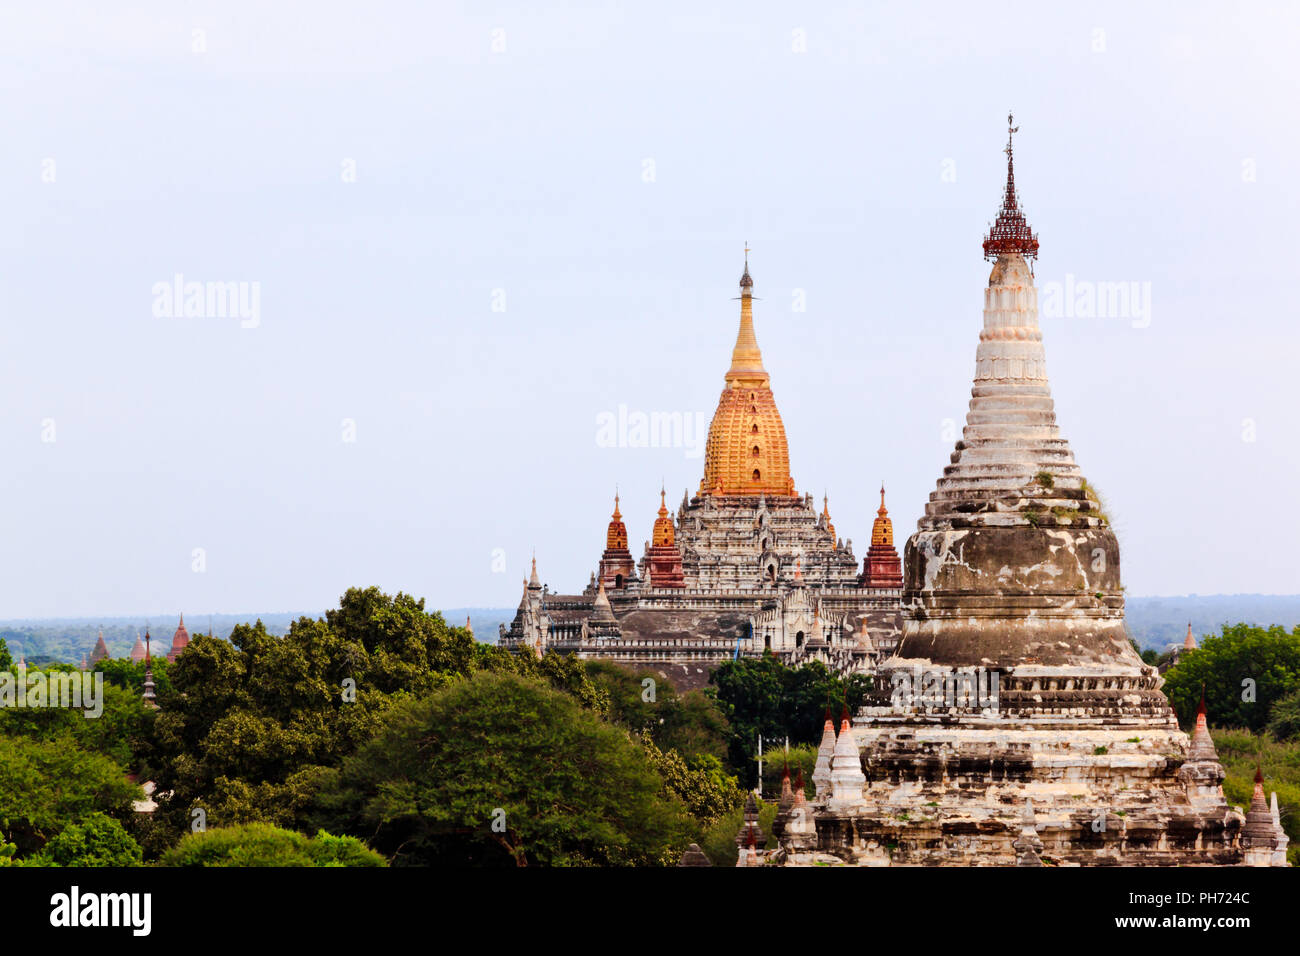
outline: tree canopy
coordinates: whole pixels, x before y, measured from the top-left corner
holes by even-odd
[[[1185,725],[1194,721],[1203,685],[1209,723],[1224,727],[1244,727],[1257,732],[1266,728],[1275,702],[1300,689],[1300,625],[1288,633],[1281,625],[1266,628],[1241,623],[1223,626],[1221,634],[1207,637],[1197,649],[1183,654],[1175,665],[1165,673],[1163,690]]]
[[[771,653],[758,657],[725,662],[712,675],[711,684],[722,711],[730,723],[728,758],[733,767],[742,772],[742,781],[746,787],[755,786],[758,774],[756,757],[758,736],[762,733],[766,749],[773,750],[788,738],[791,745],[820,742],[826,707],[831,707],[835,718],[844,705],[853,713],[860,707],[871,686],[870,677],[854,674],[843,680],[817,661],[795,668],[786,667]]]
[[[645,751],[625,730],[612,726],[572,697],[531,679],[511,674],[476,673],[425,698],[397,704],[386,718],[382,732],[345,763],[321,798],[323,820],[335,820],[340,829],[373,833],[372,845],[393,857],[395,863],[518,865],[626,865],[672,861],[684,849],[696,827],[680,799],[669,791]]]

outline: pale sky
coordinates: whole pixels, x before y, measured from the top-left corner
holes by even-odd
[[[786,427],[797,489],[829,496],[834,522],[862,558],[883,478],[901,549],[949,455],[967,407],[988,271],[979,241],[1001,198],[1007,109],[1015,110],[1017,178],[1030,222],[1040,235],[1039,288],[1134,282],[1151,307],[1135,317],[1043,317],[1048,367],[1063,433],[1116,519],[1129,594],[1296,593],[1300,384],[1294,278],[1300,244],[1299,9],[1293,4],[870,4],[818,5],[659,3],[624,12],[613,4],[223,3],[6,4],[0,19],[0,429],[10,505],[0,516],[0,617],[318,609],[355,584],[416,593],[435,606],[513,606],[534,547],[543,579],[558,591],[582,588],[599,558],[616,483],[637,556],[654,520],[661,478],[673,507],[703,473],[695,449],[604,447],[596,428],[602,412],[712,414],[735,335],[743,243],[750,242],[757,334]],[[160,315],[155,286],[186,282],[257,284],[257,317]]]

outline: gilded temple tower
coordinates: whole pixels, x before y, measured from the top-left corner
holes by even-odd
[[[607,529],[605,550],[602,555],[597,575],[600,581],[607,590],[621,590],[636,579],[636,566],[628,546],[628,533],[619,509],[619,496],[615,494],[614,509]]]
[[[638,564],[632,565],[617,497],[597,570],[582,594],[551,594],[526,587],[515,620],[498,638],[503,646],[518,649],[544,644],[550,650],[653,666],[682,688],[706,683],[710,669],[725,660],[770,652],[794,667],[813,660],[840,673],[867,671],[877,657],[894,649],[901,634],[900,575],[878,574],[863,584],[850,540],[840,540],[825,497],[819,513],[810,495],[795,494],[786,435],[754,331],[754,282],[749,272],[747,247],[740,287],[739,326],[706,443],[704,468],[697,495],[685,495],[675,515],[668,510],[663,490],[652,533]],[[887,541],[887,556],[874,549],[877,570],[899,559]]]
[[[745,269],[740,280],[740,324],[722,394],[710,428],[705,451],[705,472],[700,484],[700,493],[704,495],[770,495],[795,496],[794,484],[790,474],[789,452],[784,428],[762,360],[753,325],[753,281],[749,273],[746,247]]]

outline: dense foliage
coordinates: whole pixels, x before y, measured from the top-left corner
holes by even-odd
[[[228,828],[221,828],[188,834],[162,857],[161,865],[177,867],[339,867],[382,867],[387,865],[383,857],[369,849],[362,841],[350,836],[335,836],[320,830],[314,837],[262,823],[252,823]]]
[[[1262,769],[1267,793],[1277,793],[1281,823],[1289,838],[1288,858],[1293,865],[1300,865],[1300,741],[1277,741],[1268,734],[1255,734],[1245,729],[1213,730],[1212,736],[1221,762],[1227,774],[1223,784],[1224,793],[1229,803],[1244,809],[1249,806],[1253,792],[1256,768]]]
[[[1166,672],[1163,690],[1185,725],[1194,721],[1203,687],[1209,723],[1214,726],[1245,727],[1258,733],[1268,726],[1274,704],[1300,689],[1300,625],[1289,632],[1279,626],[1263,628],[1242,623],[1223,627],[1221,634],[1206,637],[1196,650],[1183,654],[1175,666]]]
[[[478,673],[430,695],[395,706],[380,734],[346,762],[322,797],[323,819],[335,821],[342,829],[371,833],[371,843],[399,863],[436,864],[484,864],[619,865],[670,862],[684,849],[694,828],[683,803],[665,785],[642,748],[623,730],[609,724],[568,695],[517,675]]]
[[[763,737],[765,749],[770,751],[785,745],[817,744],[821,738],[826,710],[831,707],[837,720],[843,706],[854,713],[861,705],[871,685],[869,676],[855,675],[843,680],[816,661],[794,669],[786,667],[771,653],[758,657],[725,662],[715,670],[711,678],[715,695],[731,727],[728,742],[728,757],[732,767],[739,772],[744,786],[753,788],[758,778],[757,753],[759,734]]]
[[[67,708],[0,708],[0,865],[352,866],[411,865],[630,865],[675,863],[688,843],[698,842],[716,865],[734,864],[745,789],[758,782],[757,739],[764,738],[762,826],[769,834],[783,766],[810,782],[826,710],[857,709],[869,688],[868,678],[839,679],[818,663],[791,670],[770,655],[724,663],[705,691],[680,692],[652,669],[638,670],[556,654],[513,654],[479,642],[410,595],[351,589],[320,619],[301,618],[279,637],[260,622],[236,626],[229,641],[198,634],[176,663],[152,662],[159,709],[141,702],[144,666],[122,658],[102,661],[102,714],[93,720]],[[1211,724],[1245,729],[1216,732],[1230,801],[1247,803],[1256,760],[1261,763],[1294,839],[1300,802],[1300,629],[1227,626],[1166,672],[1166,689],[1184,721],[1191,721],[1204,683]],[[157,811],[138,814],[132,804],[144,796],[134,779],[156,781]],[[0,640],[0,665],[10,656]]]

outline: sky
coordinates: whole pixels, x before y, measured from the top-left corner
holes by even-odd
[[[1059,425],[1114,518],[1130,595],[1300,592],[1291,544],[1300,539],[1296,271],[1300,242],[1299,9],[1293,4],[875,4],[659,3],[628,11],[613,3],[223,3],[5,4],[0,13],[0,438],[9,505],[0,514],[0,618],[325,609],[352,585],[415,593],[434,607],[513,606],[532,553],[552,590],[580,590],[599,559],[616,485],[636,555],[650,533],[662,480],[672,507],[702,478],[701,433],[718,399],[738,323],[737,283],[749,243],[757,335],[787,431],[797,490],[829,497],[833,521],[862,558],[883,481],[901,550],[950,454],[967,408],[988,269],[979,242],[1001,199],[1008,110],[1015,110],[1017,185],[1041,247],[1035,275],[1055,314],[1041,317]],[[619,412],[681,416],[691,427],[663,448],[599,427]]]

